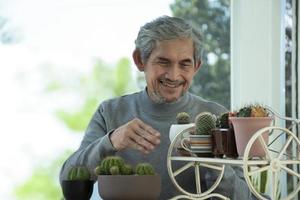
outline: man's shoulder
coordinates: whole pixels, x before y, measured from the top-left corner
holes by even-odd
[[[134,101],[136,99],[138,99],[138,97],[141,93],[141,90],[140,92],[136,92],[128,94],[127,94],[117,97],[112,98],[105,100],[101,103],[101,106],[106,107],[114,107],[128,105]]]
[[[194,106],[198,106],[201,110],[205,110],[209,111],[213,113],[222,113],[227,111],[227,109],[222,105],[216,102],[209,100],[203,98],[194,94],[190,93],[189,94],[191,98],[194,103],[193,104]]]

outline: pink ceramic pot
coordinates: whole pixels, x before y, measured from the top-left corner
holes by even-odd
[[[229,119],[232,123],[233,124],[236,142],[238,154],[239,156],[243,156],[244,154],[245,149],[250,139],[259,129],[270,126],[271,123],[273,119],[272,117],[229,117]],[[265,156],[265,151],[264,151],[262,146],[258,140],[256,140],[253,144],[251,149],[249,153],[249,156],[254,157],[261,157]],[[269,136],[268,132],[264,132],[266,133],[263,133],[263,138],[266,144],[268,144],[268,140]]]

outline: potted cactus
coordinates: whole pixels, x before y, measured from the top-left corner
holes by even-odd
[[[198,156],[205,157],[211,157],[213,156],[212,151],[212,134],[211,136],[212,131],[216,126],[216,116],[212,114],[209,112],[202,112],[196,116],[195,121],[195,131],[191,132],[189,136],[182,139],[181,142],[181,146],[187,151]]]
[[[100,196],[104,199],[124,200],[145,199],[158,199],[160,193],[161,187],[161,183],[160,176],[156,173],[154,168],[151,164],[147,163],[138,163],[135,168],[125,162],[122,157],[116,156],[109,156],[104,159],[101,162],[95,169],[95,173],[98,177],[98,189]]]
[[[91,175],[88,169],[84,166],[74,166],[72,167],[71,167],[68,173],[68,179],[62,181],[62,188],[63,194],[66,200],[89,200],[93,192],[93,182],[91,179],[90,181]]]
[[[268,111],[263,105],[257,104],[251,104],[242,107],[237,111],[232,113],[232,117],[231,115],[228,119],[232,122],[234,129],[238,155],[243,157],[246,146],[252,135],[256,133],[260,129],[266,127],[270,125],[273,119],[270,115]],[[250,151],[249,155],[253,157],[257,156],[261,157],[266,155],[262,147],[258,141],[256,141]],[[263,134],[263,138],[268,145],[268,134],[267,132]]]
[[[217,120],[216,116],[209,112],[202,112],[196,116],[195,121],[195,127],[196,127],[194,135],[190,135],[190,148],[193,153],[195,153],[199,156],[206,157],[211,157],[212,155],[212,130],[217,127],[216,126],[216,120]]]
[[[181,132],[186,129],[194,126],[196,124],[192,123],[191,122],[191,118],[189,114],[185,112],[179,112],[181,113],[177,113],[176,118],[176,124],[172,124],[170,128],[169,135],[170,140],[172,143],[172,141],[175,137],[175,136]],[[180,143],[175,146],[178,146],[179,148],[180,145]]]
[[[216,128],[215,127],[212,131],[213,148],[213,152],[214,156],[222,158],[225,154],[226,157],[236,158],[238,156],[237,153],[234,131],[232,124],[229,120],[229,116],[233,115],[232,114],[231,112],[225,112],[220,115],[217,119]]]

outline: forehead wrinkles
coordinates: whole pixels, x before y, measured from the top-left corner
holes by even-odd
[[[175,39],[173,40],[169,40],[157,42],[156,41],[156,45],[152,52],[151,57],[155,59],[161,58],[165,58],[171,60],[179,61],[189,59],[193,62],[193,44],[191,40],[187,39]]]

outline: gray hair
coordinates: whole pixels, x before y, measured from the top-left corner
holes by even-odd
[[[136,49],[140,51],[142,60],[144,62],[146,62],[150,56],[152,52],[155,47],[157,41],[160,41],[181,38],[188,38],[193,41],[194,49],[194,58],[196,62],[201,61],[202,47],[202,37],[201,33],[184,20],[185,19],[174,17],[162,16],[146,24],[140,28],[137,38],[135,41]]]

